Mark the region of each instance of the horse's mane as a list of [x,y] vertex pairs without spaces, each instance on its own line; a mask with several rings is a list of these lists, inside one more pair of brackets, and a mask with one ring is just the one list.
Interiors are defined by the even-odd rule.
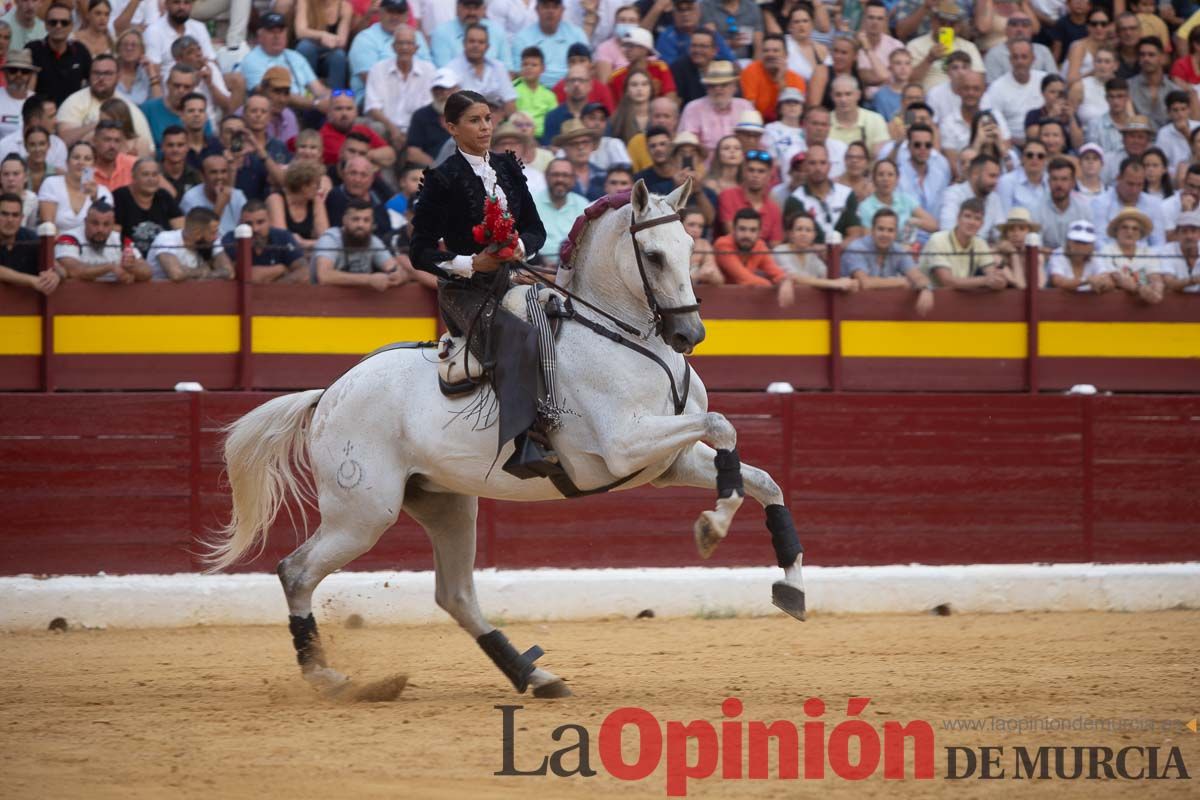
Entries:
[[631,191],[624,191],[613,195],[605,195],[588,206],[576,220],[571,230],[560,246],[559,255],[559,265],[555,283],[569,290],[574,273],[574,259],[578,252],[584,236],[593,221],[601,217],[609,211],[622,208],[630,203]]

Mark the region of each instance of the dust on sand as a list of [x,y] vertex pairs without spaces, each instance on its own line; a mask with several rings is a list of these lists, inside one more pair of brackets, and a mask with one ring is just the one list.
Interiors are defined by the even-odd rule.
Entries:
[[[632,784],[606,775],[596,750],[600,724],[614,708],[640,705],[661,721],[722,720],[721,701],[736,696],[745,704],[740,720],[804,722],[803,701],[814,696],[826,701],[826,734],[845,717],[848,697],[871,698],[863,716],[878,731],[886,721],[928,720],[936,733],[935,780],[883,781],[881,768],[867,782],[846,782],[826,770],[824,781],[778,781],[772,757],[770,780],[722,780],[718,775],[687,784],[691,797],[791,797],[810,791],[839,797],[964,795],[1087,796],[1128,793],[1195,796],[1197,777],[1186,781],[946,781],[944,777],[947,745],[1024,745],[1179,746],[1190,773],[1200,773],[1200,736],[1185,729],[1061,731],[949,730],[943,720],[1082,718],[1190,720],[1200,711],[1200,611],[1172,611],[1146,614],[1048,614],[813,617],[804,625],[787,618],[655,619],[511,624],[504,628],[519,650],[539,643],[548,653],[539,663],[568,680],[576,696],[550,702],[517,695],[466,634],[451,625],[347,628],[322,623],[332,665],[364,681],[405,673],[409,682],[396,702],[349,704],[319,700],[299,678],[286,626],[18,633],[0,635],[7,667],[0,676],[0,798],[90,797],[407,798],[666,796],[664,763],[647,779]],[[580,724],[590,732],[592,777],[496,777],[502,766],[502,704],[516,704],[516,767],[530,770],[547,754],[576,741],[572,732],[556,743],[550,733],[564,723]],[[626,734],[625,759],[635,760],[635,735]]]

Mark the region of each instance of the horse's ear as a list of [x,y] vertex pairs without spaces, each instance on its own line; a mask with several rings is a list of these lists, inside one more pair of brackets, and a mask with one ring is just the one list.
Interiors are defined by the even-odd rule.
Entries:
[[688,177],[683,184],[682,184],[669,194],[665,199],[677,212],[685,207],[692,191],[692,178]]
[[633,186],[631,194],[631,200],[635,216],[642,214],[647,210],[649,200],[649,192],[643,180],[639,178]]

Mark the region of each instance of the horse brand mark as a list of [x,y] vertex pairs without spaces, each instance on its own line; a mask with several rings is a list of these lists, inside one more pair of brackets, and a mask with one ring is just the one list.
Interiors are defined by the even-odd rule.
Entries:
[[348,440],[343,451],[346,457],[340,465],[335,476],[339,486],[344,489],[353,489],[361,483],[364,473],[362,466],[358,461],[350,457],[354,446]]

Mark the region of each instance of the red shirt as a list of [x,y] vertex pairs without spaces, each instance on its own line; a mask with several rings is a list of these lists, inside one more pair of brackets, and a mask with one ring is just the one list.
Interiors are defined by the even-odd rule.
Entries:
[[[741,185],[722,191],[718,197],[717,217],[720,230],[731,231],[733,218],[738,210],[753,207],[747,199]],[[778,244],[784,237],[781,209],[768,197],[764,197],[761,207],[756,209],[761,217],[761,227],[760,236],[770,245]]]
[[776,263],[767,250],[767,246],[761,238],[756,241],[749,254],[744,254],[738,249],[733,235],[727,235],[717,239],[714,243],[713,248],[716,254],[716,261],[728,283],[732,285],[755,286],[764,286],[777,285],[788,277]]
[[1170,77],[1178,79],[1192,85],[1200,84],[1200,73],[1197,72],[1195,64],[1191,56],[1187,55],[1181,57],[1176,60],[1170,69]]
[[[332,165],[337,163],[339,153],[347,134],[337,131],[327,121],[320,130],[324,148],[323,160],[326,165]],[[370,148],[374,149],[389,145],[376,132],[366,125],[354,125],[350,130],[365,135],[370,139]]]
[[[647,70],[654,89],[652,97],[658,97],[677,91],[673,75],[667,65],[662,60],[650,59],[647,63]],[[614,71],[609,79],[608,85],[614,97],[618,98],[622,97],[625,79],[628,72],[628,67],[621,67]]]
[[[615,111],[615,105],[612,94],[607,85],[597,80],[592,80],[592,88],[587,99],[587,103],[596,102],[603,104],[608,111],[610,115]],[[566,102],[565,85],[565,78],[556,83],[552,90],[560,104]]]

